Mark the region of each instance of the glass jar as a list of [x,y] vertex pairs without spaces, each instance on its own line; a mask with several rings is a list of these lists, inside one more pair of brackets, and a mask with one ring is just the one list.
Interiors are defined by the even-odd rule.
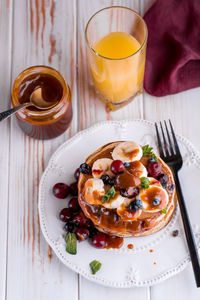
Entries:
[[13,86],[11,94],[13,108],[22,104],[19,101],[19,96],[21,84],[25,82],[31,75],[33,76],[39,74],[45,75],[46,74],[52,76],[59,81],[62,87],[62,96],[58,103],[53,107],[46,110],[33,109],[30,107],[26,107],[20,110],[16,114],[17,119],[20,127],[26,134],[34,138],[39,139],[50,139],[58,136],[64,132],[69,126],[71,122],[72,118],[72,109],[70,89],[61,74],[53,68],[45,66],[33,66],[21,72],[15,80]]

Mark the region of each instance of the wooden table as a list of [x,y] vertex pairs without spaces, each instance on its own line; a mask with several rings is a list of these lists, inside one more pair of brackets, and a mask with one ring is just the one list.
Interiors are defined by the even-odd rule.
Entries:
[[107,120],[116,120],[132,118],[142,118],[155,121],[165,119],[170,117],[177,132],[191,140],[196,147],[200,149],[199,129],[200,88],[160,99],[150,96],[145,93],[139,96],[129,105],[114,113],[107,113],[103,104],[98,101],[90,82],[84,35],[84,29],[87,21],[92,14],[101,8],[112,5],[123,5],[134,9],[143,15],[153,1],[143,0],[54,0],[0,0],[0,111],[10,108],[10,92],[13,81],[20,71],[31,65],[42,64],[53,66],[61,72],[67,80],[71,88],[74,114],[72,125],[66,133],[57,138],[47,141],[39,141],[26,136],[19,128],[14,117],[0,124],[0,230],[0,300],[49,300],[78,299],[82,300],[127,299],[148,300],[171,299],[200,299],[200,291],[195,286],[191,265],[178,275],[156,286],[147,288],[117,289],[102,287],[87,280],[68,269],[59,261],[45,241],[40,229],[37,205],[39,181],[51,155],[63,142],[80,130],[88,127],[98,121]]

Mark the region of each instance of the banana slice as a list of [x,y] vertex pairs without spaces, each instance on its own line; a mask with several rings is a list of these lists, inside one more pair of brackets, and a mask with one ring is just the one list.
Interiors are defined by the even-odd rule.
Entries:
[[168,194],[165,189],[164,189],[160,186],[157,184],[153,184],[155,185],[150,185],[148,189],[143,189],[141,190],[139,196],[138,194],[138,198],[142,200],[143,204],[143,210],[146,212],[153,213],[158,212],[163,209],[166,208],[169,200],[169,198]]
[[104,207],[112,209],[116,209],[120,207],[125,201],[127,198],[121,196],[120,193],[116,193],[115,197],[110,199],[109,202],[101,204],[104,206]]
[[[132,211],[127,208],[123,203],[117,210],[117,214],[120,216],[123,221],[134,221],[141,215],[142,211],[142,209],[140,209],[136,211]],[[133,201],[133,200],[134,199],[130,200]]]
[[148,177],[149,181],[149,185],[152,186],[157,186],[162,187],[162,184],[160,183],[161,182],[156,179],[152,177]]
[[103,196],[105,193],[104,184],[102,180],[97,178],[91,178],[86,181],[85,186],[84,196],[85,200],[88,204],[95,205],[102,205],[101,200]]
[[125,168],[128,170],[128,172],[137,177],[147,177],[147,171],[144,165],[139,161],[133,161],[135,162],[130,162],[129,166]]
[[128,162],[139,161],[141,158],[143,154],[142,148],[134,142],[133,141],[129,141],[127,142],[123,142],[116,146],[113,151],[112,154],[113,159],[116,160],[120,160],[123,162]]
[[100,158],[102,159],[97,159],[93,164],[92,169],[92,173],[93,177],[97,178],[101,178],[101,176],[105,174],[109,176],[109,177],[113,177],[114,175],[110,170],[110,166],[113,161],[112,159],[106,158]]

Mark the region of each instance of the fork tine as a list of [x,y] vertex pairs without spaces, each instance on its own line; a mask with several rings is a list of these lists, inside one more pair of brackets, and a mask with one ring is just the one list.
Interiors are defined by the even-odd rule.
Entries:
[[169,118],[169,122],[171,130],[174,143],[175,147],[175,150],[176,154],[180,154],[180,152],[176,137],[173,129],[172,124]]
[[161,158],[164,157],[164,154],[161,141],[160,136],[158,131],[158,127],[156,122],[155,124],[156,132],[158,144],[159,151]]
[[164,143],[164,147],[166,155],[167,156],[169,156],[168,146],[166,140],[165,135],[163,129],[162,123],[160,121],[160,125],[163,138]]
[[164,120],[165,127],[167,134],[169,143],[169,147],[170,149],[171,155],[174,155],[174,151],[172,146],[172,142],[170,137],[169,132],[168,130],[166,121]]

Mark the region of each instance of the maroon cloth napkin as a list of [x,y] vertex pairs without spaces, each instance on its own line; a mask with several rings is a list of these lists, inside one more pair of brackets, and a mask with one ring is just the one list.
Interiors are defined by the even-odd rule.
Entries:
[[147,45],[147,56],[144,80],[144,89],[150,94],[156,96],[163,96],[177,93],[182,91],[200,86],[200,0],[157,0],[144,16],[144,18],[147,24],[149,35]]

